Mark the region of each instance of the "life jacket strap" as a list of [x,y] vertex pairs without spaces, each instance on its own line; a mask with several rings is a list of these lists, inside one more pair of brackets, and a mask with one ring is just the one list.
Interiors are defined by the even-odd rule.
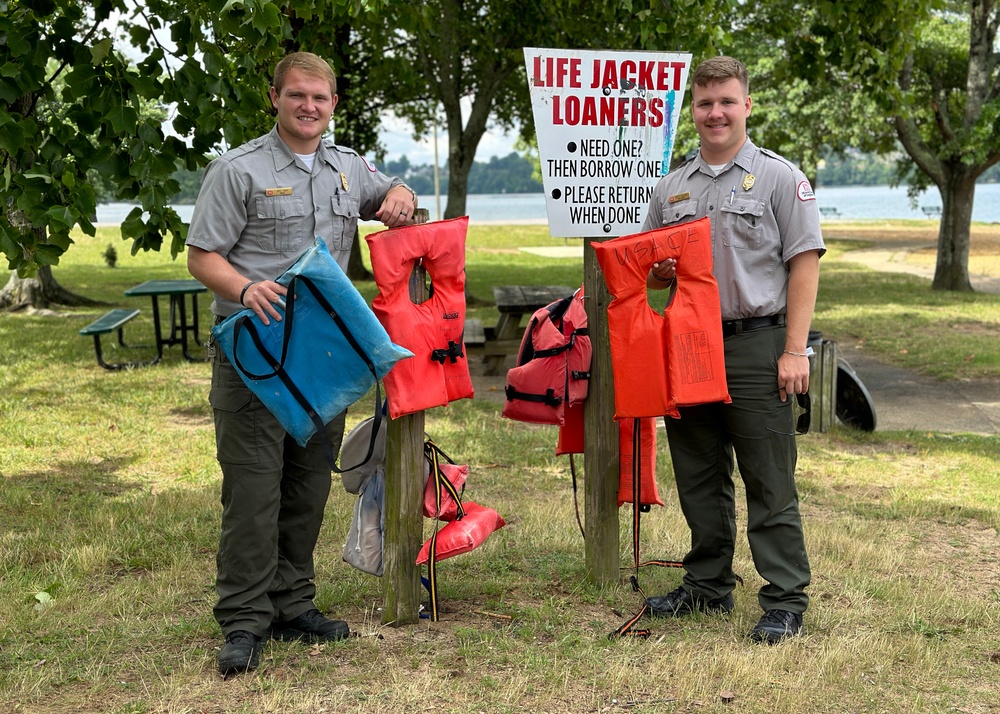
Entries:
[[513,401],[518,399],[524,401],[542,403],[548,406],[554,407],[558,407],[563,401],[562,397],[556,396],[554,389],[547,389],[544,394],[533,394],[518,391],[509,385],[505,387],[505,394],[508,401]]
[[465,356],[462,349],[463,345],[462,341],[457,342],[453,341],[449,341],[447,348],[442,348],[436,349],[431,352],[431,360],[444,364],[447,359],[453,364],[457,362],[458,358]]

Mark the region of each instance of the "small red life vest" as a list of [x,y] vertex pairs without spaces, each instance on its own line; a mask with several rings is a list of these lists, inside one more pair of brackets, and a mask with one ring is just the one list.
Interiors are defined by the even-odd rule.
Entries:
[[640,419],[627,418],[619,420],[619,488],[617,502],[619,506],[633,502],[633,456],[634,422],[639,421],[640,445],[640,484],[639,495],[640,505],[665,505],[659,497],[656,479],[656,456],[657,436],[656,417],[645,417]]
[[[714,402],[731,402],[726,381],[720,303],[717,284],[712,272],[712,250],[709,218],[592,244],[609,290],[614,297],[607,310],[615,393],[616,418],[668,415],[679,416],[677,407]],[[646,279],[652,264],[670,258],[678,260],[675,294],[661,316],[648,305]]]
[[[373,301],[372,309],[394,342],[409,349],[415,356],[397,363],[384,379],[391,418],[447,404],[457,399],[473,397],[474,392],[464,347],[465,299],[465,246],[468,216],[455,219],[405,226],[365,236],[370,249],[373,273],[380,292]],[[421,260],[431,282],[431,296],[418,306],[411,301],[409,286],[414,267]]]
[[421,565],[428,562],[432,547],[435,552],[435,562],[468,552],[482,545],[493,532],[505,526],[506,522],[497,511],[467,500],[464,504],[465,515],[460,519],[450,521],[423,544],[415,563]]
[[563,425],[567,408],[582,404],[588,393],[592,348],[587,326],[587,317],[583,301],[584,295],[582,287],[571,296],[556,301],[536,311],[532,316],[523,336],[518,354],[517,365],[507,372],[505,391],[506,401],[502,410],[502,417],[525,422]]

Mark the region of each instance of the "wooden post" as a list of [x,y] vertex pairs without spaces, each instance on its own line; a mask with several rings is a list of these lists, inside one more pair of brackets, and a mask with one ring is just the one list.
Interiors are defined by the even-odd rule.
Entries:
[[[384,602],[382,623],[396,626],[416,623],[419,619],[420,589],[420,567],[415,564],[422,543],[424,475],[423,445],[425,428],[425,415],[423,411],[389,420],[387,425],[385,511],[383,598]],[[410,282],[410,298],[416,305],[426,300],[426,272],[421,264],[414,269]],[[428,219],[428,209],[416,209],[414,223],[425,223]]]
[[585,476],[584,481],[585,521],[585,557],[588,579],[593,584],[606,585],[618,582],[620,563],[617,496],[619,480],[618,426],[614,419],[615,408],[608,325],[606,310],[611,299],[590,241],[584,238],[584,283],[585,303],[592,346],[591,378],[584,413],[585,444],[584,449]]

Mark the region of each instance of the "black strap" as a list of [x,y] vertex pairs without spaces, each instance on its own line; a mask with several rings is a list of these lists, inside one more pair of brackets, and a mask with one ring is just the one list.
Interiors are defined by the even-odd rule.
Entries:
[[574,454],[570,452],[569,456],[572,480],[572,485],[574,500],[574,504],[577,522],[583,539],[586,539],[585,531],[579,508],[578,497],[577,475],[575,465]]
[[518,391],[508,384],[505,388],[505,394],[508,401],[520,400],[530,402],[542,403],[553,407],[557,407],[562,403],[563,399],[555,395],[555,390],[551,388],[546,390],[545,394],[532,394]]
[[[332,470],[338,473],[352,470],[366,463],[372,456],[383,413],[381,393],[375,366],[352,334],[343,320],[311,279],[302,275],[294,275],[289,283],[285,314],[280,358],[275,358],[267,349],[249,315],[240,315],[234,325],[233,352],[233,365],[250,380],[258,381],[278,377],[310,419],[319,435]],[[369,449],[360,463],[347,468],[338,468],[322,419],[318,413],[291,378],[284,366],[292,333],[297,295],[296,286],[300,283],[306,287],[339,329],[355,352],[362,358],[375,380],[376,387],[375,406]],[[238,354],[238,345],[240,334],[245,329],[250,336],[260,355],[266,360],[272,371],[268,373],[256,374],[247,370],[240,360]]]
[[643,603],[638,612],[609,635],[609,639],[628,637],[648,638],[651,632],[648,628],[637,628],[638,623],[649,609],[647,599],[639,584],[638,576],[640,568],[647,565],[682,568],[684,563],[676,561],[654,560],[639,562],[641,512],[649,510],[647,505],[644,509],[641,503],[641,440],[642,418],[635,417],[633,423],[632,448],[632,465],[633,527],[632,531],[633,539],[634,574],[629,577],[633,590],[641,595]]
[[444,364],[447,359],[453,364],[457,362],[458,358],[464,357],[463,347],[464,339],[461,339],[457,342],[453,341],[449,341],[447,348],[433,349],[430,356],[431,360]]

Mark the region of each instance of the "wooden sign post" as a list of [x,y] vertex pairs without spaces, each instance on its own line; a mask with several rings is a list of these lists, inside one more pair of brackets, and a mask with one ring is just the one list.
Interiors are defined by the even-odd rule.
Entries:
[[[422,544],[423,518],[423,496],[425,485],[423,448],[425,428],[425,413],[421,411],[388,421],[386,437],[386,464],[383,596],[384,601],[382,623],[396,626],[416,623],[419,619],[420,593],[420,567],[415,563]],[[410,281],[410,298],[417,305],[426,299],[426,272],[422,265],[416,265]],[[427,223],[428,209],[416,209],[414,223]]]

